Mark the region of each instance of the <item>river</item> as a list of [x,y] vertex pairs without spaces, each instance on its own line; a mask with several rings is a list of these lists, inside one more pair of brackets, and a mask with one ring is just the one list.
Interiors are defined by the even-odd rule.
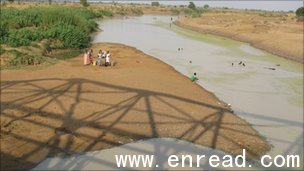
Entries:
[[[298,154],[303,157],[303,64],[298,63],[273,55],[261,50],[252,47],[248,44],[212,35],[198,33],[180,28],[172,24],[170,27],[171,16],[151,16],[146,16],[117,18],[98,21],[99,26],[103,31],[96,34],[93,38],[93,43],[102,42],[107,42],[120,43],[135,47],[145,53],[155,57],[174,67],[177,71],[187,76],[197,72],[199,79],[198,84],[212,92],[220,99],[226,103],[230,104],[235,113],[249,122],[260,134],[266,138],[273,147],[269,153],[271,155],[277,155]],[[241,61],[245,64],[245,66],[237,64]],[[177,19],[176,15],[173,20]]]

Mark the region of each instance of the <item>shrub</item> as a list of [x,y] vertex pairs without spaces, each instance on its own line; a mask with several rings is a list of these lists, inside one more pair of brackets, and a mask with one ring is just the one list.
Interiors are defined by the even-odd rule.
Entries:
[[8,44],[13,47],[24,46],[28,45],[30,44],[33,37],[32,36],[32,31],[26,28],[22,28],[24,29],[15,30],[11,30],[9,31],[9,35],[7,41]]
[[47,47],[49,46],[49,48],[45,48],[45,50],[50,51],[51,49],[72,48],[83,48],[88,46],[90,41],[90,37],[84,32],[80,29],[75,27],[66,25],[67,26],[61,26],[59,25],[50,29],[46,32],[45,33],[44,37],[50,39],[55,40],[52,42],[55,42],[56,38],[57,39],[61,42],[53,43],[53,47],[52,45],[51,47],[51,41],[49,41]]
[[189,15],[193,17],[193,18],[197,17],[200,17],[203,11],[203,8],[197,8],[193,2],[189,2],[188,8],[185,9],[184,12]]
[[304,16],[304,7],[301,7],[297,9],[296,12],[296,16],[301,17],[299,16]]
[[161,4],[158,2],[151,2],[151,6],[159,6]]
[[187,8],[184,10],[185,14],[189,15],[194,18],[199,17],[200,17],[202,12],[204,12],[202,10],[198,9],[193,10],[189,8]]
[[64,43],[63,44],[65,48],[82,48],[87,47],[90,41],[90,37],[89,37],[81,30],[77,28],[70,26],[66,26],[61,28],[61,30],[62,30],[59,36],[59,40]]
[[55,25],[57,26],[54,26],[48,29],[44,32],[44,37],[50,39],[54,39],[58,37],[59,37],[61,31],[60,27],[63,27],[59,25]]
[[192,9],[193,10],[197,9],[196,8],[195,4],[193,2],[189,2],[188,8]]
[[7,38],[9,35],[9,30],[7,26],[4,22],[0,22],[0,42],[1,44],[6,42]]

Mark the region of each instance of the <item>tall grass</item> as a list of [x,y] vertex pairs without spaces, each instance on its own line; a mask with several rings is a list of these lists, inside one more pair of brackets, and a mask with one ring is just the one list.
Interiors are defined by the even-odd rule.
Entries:
[[[4,44],[9,47],[13,47],[14,51],[7,51],[0,46],[0,54],[7,53],[13,54],[15,58],[12,58],[7,61],[10,66],[29,65],[37,65],[43,63],[48,58],[67,59],[73,56],[77,56],[81,51],[78,49],[88,47],[90,43],[90,33],[94,31],[98,26],[94,19],[97,18],[102,18],[105,16],[112,16],[116,14],[126,15],[129,14],[135,14],[139,15],[144,13],[140,8],[99,8],[71,7],[62,6],[39,6],[19,9],[8,7],[1,8],[0,33],[0,38],[1,44]],[[65,53],[50,55],[53,49],[68,49]],[[33,53],[29,47],[34,45],[39,48],[41,47],[40,51]],[[27,52],[19,51],[21,49],[26,49]]]
[[1,9],[0,37],[1,43],[7,44],[13,47],[23,46],[27,46],[33,41],[39,41],[43,39],[48,39],[55,45],[52,47],[71,48],[81,48],[89,46],[90,39],[89,35],[97,26],[93,19],[97,16],[94,12],[85,8],[67,7],[34,7],[20,10],[12,8],[7,8]]

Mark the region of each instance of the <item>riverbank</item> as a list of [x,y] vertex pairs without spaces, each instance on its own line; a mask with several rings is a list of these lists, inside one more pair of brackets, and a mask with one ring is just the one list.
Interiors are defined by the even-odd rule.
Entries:
[[2,43],[0,47],[1,63],[1,69],[10,69],[23,68],[27,66],[40,65],[45,64],[54,63],[53,58],[57,58],[59,56],[64,57],[67,53],[74,54],[76,49],[80,49],[87,48],[90,44],[90,35],[95,32],[100,31],[97,27],[96,20],[105,18],[129,16],[135,16],[144,15],[143,10],[147,13],[156,13],[169,14],[173,12],[171,8],[167,7],[152,7],[148,5],[144,5],[114,4],[110,3],[106,4],[92,4],[91,6],[85,7],[78,3],[54,3],[50,5],[49,3],[1,3],[2,12],[1,15],[4,19],[1,23],[0,31],[4,34],[1,35]]
[[219,11],[215,10],[211,10],[204,13],[200,17],[196,18],[187,17],[181,18],[174,22],[178,26],[188,29],[204,33],[213,34],[249,43],[253,46],[279,56],[302,63],[303,63],[303,22],[297,22],[294,13],[264,12],[255,11],[233,10],[226,10],[222,9]]
[[245,148],[249,158],[257,158],[269,150],[270,146],[247,122],[230,112],[229,108],[212,94],[191,81],[166,64],[135,49],[124,45],[116,44],[94,44],[92,48],[95,53],[100,49],[109,50],[116,64],[114,67],[106,67],[82,66],[82,55],[71,59],[64,61],[40,70],[19,70],[1,71],[1,169],[30,169],[46,157],[103,149],[139,140],[160,137],[168,137],[181,139],[228,152],[232,154],[240,154]]

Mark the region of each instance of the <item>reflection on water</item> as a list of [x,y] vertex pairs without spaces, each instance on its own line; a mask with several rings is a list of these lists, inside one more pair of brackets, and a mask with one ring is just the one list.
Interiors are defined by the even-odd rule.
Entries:
[[[200,79],[198,83],[224,101],[231,104],[235,113],[244,118],[249,122],[264,136],[275,146],[270,154],[303,154],[303,65],[295,62],[284,59],[254,48],[246,44],[225,38],[193,32],[169,24],[170,20],[170,16],[145,16],[129,18],[105,20],[99,23],[103,31],[97,34],[94,38],[94,42],[110,42],[121,43],[136,47],[148,54],[160,59],[172,66],[178,71],[188,76],[194,72],[198,73]],[[241,61],[246,64],[245,66],[237,64]],[[178,48],[183,48],[183,50],[178,51]]]

